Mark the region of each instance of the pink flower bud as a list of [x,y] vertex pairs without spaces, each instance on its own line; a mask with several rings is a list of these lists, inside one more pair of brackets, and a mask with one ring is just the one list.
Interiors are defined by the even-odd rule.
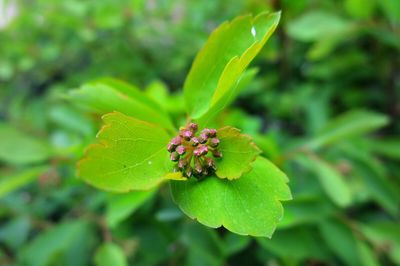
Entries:
[[193,132],[189,130],[185,130],[181,132],[182,137],[186,140],[190,140],[193,136]]
[[182,142],[182,141],[181,137],[177,136],[178,137],[173,138],[170,143],[173,145],[177,146],[181,144]]
[[194,132],[196,132],[198,129],[198,125],[195,123],[189,123],[188,128],[190,130]]
[[190,144],[193,146],[197,146],[199,143],[199,139],[197,137],[193,137],[192,139],[191,137]]
[[180,156],[179,155],[177,152],[172,152],[170,156],[170,160],[173,161],[178,161]]
[[210,129],[209,132],[209,137],[216,137],[217,131],[216,129]]
[[179,155],[183,155],[186,151],[186,150],[185,146],[179,145],[181,146],[178,146],[175,150]]
[[219,145],[220,141],[218,138],[212,138],[210,141],[210,146],[214,148],[215,148]]

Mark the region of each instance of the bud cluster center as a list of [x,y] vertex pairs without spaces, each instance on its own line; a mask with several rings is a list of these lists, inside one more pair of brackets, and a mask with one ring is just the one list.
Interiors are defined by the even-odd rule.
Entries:
[[180,128],[178,135],[173,138],[169,143],[167,148],[170,153],[170,160],[177,163],[174,168],[174,171],[180,171],[184,176],[188,178],[193,176],[199,179],[213,174],[217,169],[214,159],[222,157],[222,153],[218,149],[220,141],[217,136],[217,130],[206,128],[199,132],[198,131],[198,125],[195,123],[189,123],[187,126]]

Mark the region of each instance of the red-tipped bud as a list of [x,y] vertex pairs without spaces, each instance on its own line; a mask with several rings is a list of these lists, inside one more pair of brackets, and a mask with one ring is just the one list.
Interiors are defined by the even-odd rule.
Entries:
[[206,143],[208,139],[208,137],[206,133],[201,133],[198,139],[200,140],[198,141],[202,144]]
[[217,150],[213,150],[212,152],[213,156],[217,158],[221,158],[222,157],[222,153],[221,152]]
[[201,174],[203,170],[202,164],[201,164],[200,160],[196,159],[198,160],[195,160],[195,167],[194,169],[197,174]]
[[202,130],[202,134],[205,134],[208,138],[210,135],[210,129],[206,128]]
[[198,125],[195,123],[191,123],[188,125],[188,129],[192,131],[192,132],[196,132],[198,129]]
[[185,154],[186,150],[185,146],[181,145],[177,147],[176,147],[175,151],[180,155],[181,155]]
[[217,130],[215,129],[209,129],[209,137],[216,137],[217,133]]
[[209,143],[211,147],[215,148],[219,145],[220,141],[218,138],[213,138],[209,141],[211,142]]
[[213,159],[208,157],[205,157],[204,161],[206,166],[209,168],[214,170],[215,172],[216,168],[216,167]]
[[170,153],[171,152],[175,151],[175,147],[177,147],[171,143],[169,143],[167,147],[167,149]]
[[205,145],[201,145],[196,149],[195,149],[193,153],[194,153],[194,155],[198,157],[204,155],[208,153],[208,147]]
[[187,165],[188,164],[187,160],[183,159],[180,159],[178,163],[179,170],[180,169],[184,169]]
[[193,175],[193,169],[189,166],[185,169],[184,174],[185,176],[189,178]]
[[177,146],[181,144],[182,142],[182,141],[181,137],[177,136],[178,137],[174,137],[171,141],[170,143],[175,146]]
[[190,144],[193,146],[197,146],[199,143],[199,139],[197,137],[193,137],[192,139],[191,137]]
[[178,161],[180,157],[178,153],[176,152],[172,152],[170,156],[170,160],[175,162]]
[[181,133],[182,137],[186,140],[190,140],[193,136],[193,132],[189,130],[183,130]]

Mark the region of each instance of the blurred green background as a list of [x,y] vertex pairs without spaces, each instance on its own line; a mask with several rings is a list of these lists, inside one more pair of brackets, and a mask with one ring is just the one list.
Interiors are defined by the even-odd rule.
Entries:
[[[93,1],[63,0],[0,0],[0,265],[277,265],[400,265],[400,0],[269,0],[202,1],[188,0],[111,0]],[[238,99],[220,118],[221,124],[234,126],[251,135],[267,157],[287,173],[295,200],[284,204],[285,216],[271,240],[234,235],[223,229],[209,229],[186,217],[172,201],[166,184],[157,191],[131,193],[120,195],[98,191],[76,178],[75,163],[82,155],[84,147],[93,141],[100,122],[100,116],[77,105],[68,97],[70,90],[99,77],[112,76],[135,84],[178,119],[184,112],[181,88],[192,61],[212,30],[222,22],[241,14],[256,13],[266,10],[283,10],[280,26],[252,65],[258,73],[243,90]]]

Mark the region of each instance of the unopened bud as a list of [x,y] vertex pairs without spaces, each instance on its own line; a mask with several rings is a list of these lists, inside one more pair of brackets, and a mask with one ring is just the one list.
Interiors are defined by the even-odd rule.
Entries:
[[180,159],[178,163],[179,170],[180,169],[184,169],[187,165],[188,161],[187,163],[187,160],[183,159]]
[[209,129],[209,137],[216,137],[217,133],[217,130],[215,129]]
[[180,156],[179,155],[177,152],[172,152],[170,156],[170,160],[176,162],[174,161],[178,161]]
[[193,146],[197,146],[199,143],[199,139],[197,137],[193,137],[192,139],[191,137],[190,144]]
[[206,134],[204,135],[208,137],[210,136],[210,129],[206,128],[202,130],[202,134]]
[[222,157],[222,153],[221,152],[217,150],[213,150],[212,152],[213,156],[217,158],[221,158]]
[[208,157],[207,156],[204,160],[205,164],[208,168],[213,169],[215,172],[216,168],[216,167],[213,159]]
[[176,146],[174,144],[170,143],[169,143],[167,147],[167,149],[169,152],[173,152],[174,151]]
[[190,123],[188,126],[188,130],[189,128],[192,132],[196,132],[198,129],[198,125],[195,123]]
[[189,165],[184,172],[184,175],[189,178],[191,177],[193,173],[193,170]]
[[203,170],[202,164],[201,164],[200,160],[196,159],[198,160],[195,160],[195,169],[194,169],[196,173],[201,174]]
[[182,141],[181,137],[177,136],[178,137],[174,137],[171,141],[170,143],[173,145],[177,146],[181,144],[182,142]]
[[190,140],[193,136],[193,132],[189,130],[183,130],[181,133],[182,137],[186,140]]
[[210,146],[214,148],[215,148],[219,145],[220,141],[218,138],[212,138],[210,141]]
[[208,137],[206,133],[201,133],[198,139],[200,140],[198,141],[202,144],[206,143],[208,139]]
[[178,146],[175,150],[179,155],[183,155],[186,151],[186,150],[185,146],[179,145],[181,146]]
[[205,145],[199,145],[201,146],[197,146],[199,147],[193,151],[194,155],[198,157],[204,155],[208,153],[208,147]]

